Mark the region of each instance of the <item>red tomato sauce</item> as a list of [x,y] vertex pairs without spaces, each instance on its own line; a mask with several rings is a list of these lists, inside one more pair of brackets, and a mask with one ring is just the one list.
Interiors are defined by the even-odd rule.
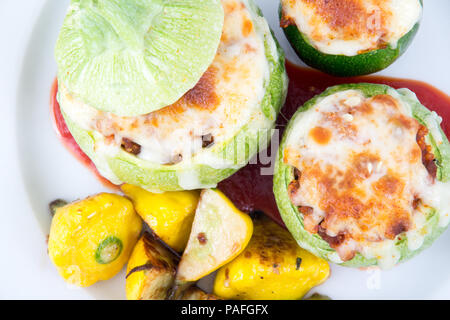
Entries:
[[[385,84],[395,88],[407,88],[415,92],[421,103],[431,110],[435,111],[443,118],[442,127],[446,135],[450,137],[450,97],[438,89],[426,83],[420,81],[379,76],[369,76],[346,78],[338,78],[307,68],[299,67],[287,61],[286,66],[290,80],[287,100],[277,121],[277,128],[282,130],[295,111],[307,101],[330,86],[347,83],[359,83],[363,82]],[[261,175],[261,168],[266,166],[259,164],[249,164],[229,178],[219,183],[219,187],[233,202],[240,209],[246,212],[263,211],[278,223],[283,225],[273,194],[273,175]],[[100,180],[106,186],[117,190],[116,186],[101,176],[92,162],[83,152],[73,138],[66,125],[56,98],[57,88],[57,81],[54,82],[51,93],[51,108],[57,133],[65,146],[75,157],[89,168]],[[280,132],[280,139],[283,133]]]
[[73,155],[93,173],[94,173],[102,184],[107,187],[116,190],[120,188],[108,180],[101,176],[93,162],[90,159],[81,149],[74,139],[67,126],[61,112],[59,104],[57,100],[58,84],[56,78],[52,85],[50,97],[50,105],[52,118],[54,123],[55,131],[65,147],[69,150],[69,152]]

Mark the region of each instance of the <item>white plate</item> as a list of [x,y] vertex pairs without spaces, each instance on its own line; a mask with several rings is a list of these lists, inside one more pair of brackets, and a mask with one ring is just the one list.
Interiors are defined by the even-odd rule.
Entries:
[[[95,285],[88,289],[69,288],[59,276],[49,260],[46,251],[46,236],[49,230],[50,218],[47,207],[48,203],[55,198],[75,199],[106,190],[89,171],[69,154],[56,137],[50,119],[48,102],[50,87],[56,72],[53,50],[59,27],[63,19],[68,0],[38,0],[28,1],[2,0],[0,6],[0,91],[3,119],[0,132],[2,138],[0,164],[2,171],[0,190],[0,241],[2,249],[0,261],[0,298],[107,299],[124,299],[124,271],[113,279]],[[450,250],[446,247],[450,240],[450,232],[445,232],[433,246],[415,258],[389,271],[363,271],[333,266],[331,278],[323,285],[315,290],[336,299],[377,299],[450,298]],[[424,80],[450,94],[450,62],[447,55],[450,50],[450,39],[448,35],[450,4],[449,0],[435,0],[426,2],[422,25],[415,40],[405,55],[381,74]],[[278,26],[277,13],[278,0],[257,0],[285,50],[289,59],[298,61]]]

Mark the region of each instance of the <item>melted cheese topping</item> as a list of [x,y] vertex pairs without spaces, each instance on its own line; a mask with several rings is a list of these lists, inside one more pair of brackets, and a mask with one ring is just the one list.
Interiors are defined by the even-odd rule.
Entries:
[[[152,113],[135,117],[122,117],[100,111],[77,100],[64,87],[60,86],[59,101],[66,115],[83,129],[98,132],[105,138],[96,143],[109,145],[119,151],[123,137],[140,145],[139,158],[158,164],[173,164],[189,160],[195,155],[214,167],[230,167],[229,163],[223,163],[218,159],[209,159],[204,145],[205,137],[213,140],[211,147],[233,138],[242,127],[254,118],[261,117],[262,112],[260,106],[265,94],[265,84],[270,75],[268,63],[265,56],[264,37],[257,32],[251,14],[241,0],[221,0],[226,14],[221,42],[215,60],[194,88],[189,91],[177,103]],[[190,177],[189,181],[196,180]],[[99,145],[97,150],[102,150]]]
[[379,49],[389,45],[396,49],[398,40],[410,31],[420,19],[422,10],[419,0],[282,0],[283,10],[282,27],[294,23],[315,48],[324,53],[338,55],[352,56],[372,50]]
[[312,108],[299,115],[289,136],[284,151],[284,162],[298,169],[298,179],[289,185],[290,198],[303,214],[305,229],[312,233],[317,233],[337,251],[341,261],[351,260],[357,251],[367,258],[376,258],[382,267],[394,266],[401,256],[395,245],[402,234],[406,234],[410,251],[422,246],[424,237],[427,233],[426,220],[430,207],[440,210],[440,226],[447,225],[450,196],[450,184],[439,182],[431,176],[422,162],[422,152],[417,141],[417,134],[421,125],[412,116],[410,106],[403,102],[394,90],[387,95],[380,95],[367,99],[360,91],[348,90],[333,94],[322,99]]

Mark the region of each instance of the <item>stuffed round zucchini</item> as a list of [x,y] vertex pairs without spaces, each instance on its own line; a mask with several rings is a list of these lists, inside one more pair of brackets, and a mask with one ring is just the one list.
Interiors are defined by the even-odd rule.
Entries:
[[450,220],[450,145],[440,126],[441,118],[419,103],[415,95],[407,89],[396,90],[385,85],[369,84],[348,84],[332,87],[309,101],[297,111],[289,123],[281,144],[275,168],[274,191],[283,221],[301,246],[320,257],[345,266],[358,267],[377,265],[383,268],[388,268],[408,259],[427,247],[438,237],[447,226]]
[[214,59],[223,28],[223,10],[219,0],[175,0],[171,1],[141,0],[72,0],[56,43],[55,54],[58,70],[58,80],[64,84],[77,99],[97,109],[124,116],[134,116],[151,112],[176,102],[184,93],[195,85]]
[[281,26],[292,46],[303,61],[312,67],[336,76],[357,76],[376,72],[386,68],[405,52],[417,32],[422,12],[422,0],[405,0],[399,1],[391,0],[281,0],[280,11]]
[[[284,56],[260,11],[251,0],[235,0],[209,1],[203,0],[198,3],[218,3],[224,11],[223,27],[215,55],[195,85],[185,92],[178,100],[162,99],[151,90],[132,93],[140,97],[137,101],[122,97],[128,90],[122,86],[122,80],[142,76],[146,71],[136,71],[135,65],[127,60],[119,70],[117,100],[95,100],[95,90],[83,91],[84,87],[80,86],[86,97],[73,90],[73,83],[64,76],[67,69],[66,64],[58,63],[59,71],[58,75],[59,87],[58,98],[65,121],[75,140],[94,163],[101,174],[115,184],[128,183],[153,191],[170,191],[211,187],[243,167],[259,148],[265,148],[279,110],[285,99],[287,88],[287,78],[284,66]],[[191,81],[191,75],[186,78],[181,72],[178,78],[172,76],[157,84],[168,92],[175,90],[177,94],[186,87],[179,82]],[[193,51],[184,56],[196,71],[199,64],[197,58],[205,61],[203,50],[208,50],[214,40],[209,40],[206,48],[200,45],[193,49],[190,43],[186,45]],[[159,57],[157,72],[163,78],[172,58]],[[203,29],[197,30],[195,26],[183,28],[188,34],[185,41],[202,36]],[[124,0],[115,2],[123,4],[123,12],[118,9],[117,15],[130,15],[128,8],[137,1]],[[95,38],[86,38],[89,47],[107,47],[106,43]],[[112,62],[99,55],[96,59],[98,70]],[[166,37],[165,45],[179,44],[180,36],[176,42],[170,34],[162,34]],[[185,74],[191,69],[191,65],[180,59],[180,67]],[[138,2],[151,3],[160,1],[147,0]],[[185,1],[163,1],[171,4]],[[77,71],[81,73],[92,71],[88,63],[88,71]],[[215,32],[215,21],[210,32]],[[209,17],[208,11],[201,12]],[[156,96],[159,102],[152,102]],[[151,101],[150,106],[146,106],[147,101]],[[65,48],[64,44],[56,47],[61,48]],[[179,50],[185,49],[182,43]],[[123,24],[129,20],[120,20]],[[165,106],[160,108],[162,100]]]

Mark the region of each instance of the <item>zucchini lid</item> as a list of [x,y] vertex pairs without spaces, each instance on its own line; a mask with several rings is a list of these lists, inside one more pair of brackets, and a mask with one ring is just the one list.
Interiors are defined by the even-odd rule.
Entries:
[[104,138],[100,133],[83,129],[75,123],[61,110],[67,125],[74,138],[81,148],[94,163],[101,174],[115,184],[127,183],[138,186],[151,191],[171,191],[212,187],[231,175],[246,164],[250,158],[260,150],[266,147],[270,140],[271,132],[278,113],[286,98],[288,82],[284,64],[284,54],[272,34],[258,7],[251,1],[243,0],[252,16],[255,28],[259,35],[264,39],[265,55],[269,66],[270,74],[264,83],[265,94],[260,106],[260,111],[251,120],[238,131],[234,137],[227,141],[202,150],[199,156],[203,155],[202,159],[214,160],[205,162],[196,156],[188,160],[172,165],[163,165],[143,160],[121,149],[117,154],[99,153],[94,147],[96,142]]
[[[430,124],[437,125],[438,131],[429,130],[427,138],[431,145],[432,151],[436,158],[437,172],[436,179],[442,182],[450,182],[450,144],[440,126],[438,117],[419,102],[414,93],[407,89],[394,89],[385,85],[362,83],[360,84],[347,84],[331,87],[322,93],[313,98],[300,107],[289,122],[281,142],[275,166],[274,181],[274,192],[277,204],[282,218],[287,227],[301,247],[326,260],[350,267],[364,267],[378,265],[377,259],[367,259],[358,252],[352,260],[344,262],[340,260],[335,250],[330,247],[328,243],[317,234],[312,234],[304,229],[303,216],[292,203],[288,193],[288,186],[294,178],[293,167],[284,163],[283,154],[289,134],[295,129],[295,123],[303,116],[304,112],[312,108],[322,99],[339,91],[352,90],[359,90],[368,98],[382,94],[392,95],[393,90],[399,94],[397,98],[410,105],[413,117],[429,129]],[[401,240],[396,239],[395,247],[400,253],[399,263],[409,259],[431,245],[434,240],[448,227],[439,226],[439,211],[432,209],[427,219],[426,226],[428,232],[421,247],[416,250],[410,250],[407,245],[407,238],[402,235]],[[435,141],[441,141],[440,145]]]
[[220,41],[224,17],[221,0],[72,0],[56,44],[55,53],[58,70],[58,80],[65,85],[72,94],[85,103],[101,110],[124,116],[133,116],[152,112],[173,103],[196,84],[213,60]]
[[[411,30],[399,39],[395,48],[393,48],[389,45],[384,48],[370,51],[353,56],[327,54],[320,51],[313,46],[307,36],[301,32],[295,24],[282,28],[289,42],[301,60],[310,66],[314,68],[335,76],[347,77],[370,74],[380,71],[386,68],[394,62],[404,53],[411,43],[416,35],[420,25],[420,21],[418,21]],[[279,10],[279,17],[282,18],[282,6],[280,3]]]

